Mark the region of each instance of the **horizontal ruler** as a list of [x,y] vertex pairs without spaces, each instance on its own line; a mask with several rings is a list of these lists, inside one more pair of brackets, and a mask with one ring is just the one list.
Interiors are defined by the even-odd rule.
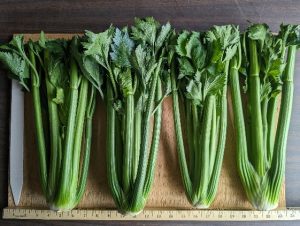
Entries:
[[111,220],[115,221],[124,220],[135,221],[139,220],[144,221],[151,221],[155,220],[162,221],[231,221],[258,221],[281,220],[300,220],[300,208],[269,211],[246,211],[233,210],[235,211],[227,210],[145,210],[136,216],[125,216],[120,214],[114,210],[74,210],[67,212],[59,212],[48,210],[22,209],[5,208],[3,211],[3,218],[8,219],[30,219],[53,220]]

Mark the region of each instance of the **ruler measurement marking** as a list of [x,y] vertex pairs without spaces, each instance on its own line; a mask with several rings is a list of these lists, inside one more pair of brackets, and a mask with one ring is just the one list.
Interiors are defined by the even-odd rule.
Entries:
[[67,212],[59,212],[48,210],[20,209],[5,208],[3,211],[3,218],[10,219],[34,219],[53,220],[57,219],[68,220],[133,220],[131,221],[140,220],[162,220],[160,221],[169,220],[174,220],[181,221],[185,220],[200,221],[237,221],[280,220],[300,220],[300,208],[271,211],[247,211],[243,210],[239,211],[225,210],[220,211],[216,210],[181,210],[183,211],[175,210],[144,210],[139,216],[124,216],[113,210],[75,210]]

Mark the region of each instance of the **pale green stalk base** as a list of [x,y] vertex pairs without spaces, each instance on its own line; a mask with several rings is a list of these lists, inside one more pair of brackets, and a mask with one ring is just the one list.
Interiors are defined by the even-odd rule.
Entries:
[[124,215],[133,216],[135,216],[139,214],[143,211],[143,207],[141,210],[136,212],[128,211],[125,212]]
[[262,211],[267,211],[276,209],[278,206],[278,202],[274,203],[271,203],[267,201],[258,200],[260,201],[260,203],[252,202],[251,203],[255,209]]
[[73,210],[71,209],[75,208],[76,204],[73,204],[73,202],[71,203],[70,201],[68,204],[64,205],[55,206],[57,205],[54,203],[49,204],[50,211],[51,210],[59,212],[63,212]]
[[273,200],[269,200],[271,199],[265,196],[267,195],[263,194],[261,194],[255,198],[249,198],[249,200],[254,208],[257,210],[263,211],[267,211],[276,209],[278,206],[279,199],[278,201],[278,199],[271,201]]
[[196,208],[199,209],[208,209],[210,206],[210,204],[198,204],[193,206]]
[[139,215],[142,211],[143,213],[144,206],[143,204],[143,206],[140,210],[136,211],[129,211],[131,210],[126,211],[123,213],[122,214],[134,217],[134,216]]

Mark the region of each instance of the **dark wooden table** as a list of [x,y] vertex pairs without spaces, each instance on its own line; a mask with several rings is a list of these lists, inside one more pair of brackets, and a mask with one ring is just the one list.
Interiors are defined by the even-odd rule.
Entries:
[[[14,33],[31,33],[43,30],[48,33],[74,33],[89,29],[95,31],[100,31],[108,27],[110,23],[121,26],[132,24],[134,17],[153,16],[162,22],[169,21],[178,29],[190,29],[201,30],[206,29],[215,24],[219,25],[231,23],[240,25],[242,30],[251,22],[255,23],[260,22],[267,23],[273,31],[277,31],[281,22],[300,24],[300,0],[294,0],[211,0],[152,0],[148,1],[142,0],[87,0],[83,1],[75,0],[62,0],[58,1],[42,0],[0,0],[0,43],[7,42]],[[298,54],[295,82],[295,94],[293,111],[288,143],[286,175],[286,190],[287,206],[292,207],[300,206],[300,149],[300,113],[300,59],[300,55]],[[4,75],[4,71],[0,68],[0,209],[7,206],[7,194],[9,139],[10,95],[11,83]],[[42,223],[50,225],[54,224],[61,225],[92,225],[100,222],[70,222],[8,221],[0,220],[0,225],[38,225]],[[202,225],[240,225],[239,222],[232,223],[226,222],[211,223],[203,222],[186,222],[185,225],[197,224]],[[283,225],[283,222],[271,222],[267,223],[255,222],[248,223],[244,225]],[[176,225],[176,222],[151,222],[152,225]],[[300,222],[285,222],[284,225],[300,225]],[[122,225],[137,225],[142,223],[123,222]],[[119,225],[119,222],[109,222],[113,225]]]

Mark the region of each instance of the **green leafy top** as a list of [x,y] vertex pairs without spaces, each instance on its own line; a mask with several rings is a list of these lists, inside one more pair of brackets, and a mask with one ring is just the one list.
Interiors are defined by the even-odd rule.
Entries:
[[103,82],[102,75],[107,74],[112,82],[113,88],[115,94],[117,93],[117,89],[113,79],[115,79],[113,73],[110,63],[109,55],[110,47],[114,33],[115,28],[111,26],[105,31],[97,34],[90,31],[85,31],[85,35],[81,41],[83,52],[81,56],[82,65],[82,70],[85,71],[86,76],[91,78],[90,80],[92,81],[100,92],[101,95],[103,95],[100,88]]
[[148,17],[144,19],[136,18],[135,19],[135,25],[131,27],[132,32],[132,36],[134,40],[139,41],[142,43],[146,44],[146,43],[150,45],[151,46],[155,46],[157,31],[160,25],[153,17]]
[[300,27],[299,25],[285,25],[281,24],[280,29],[278,35],[273,35],[270,31],[265,39],[265,47],[262,52],[262,62],[261,75],[263,79],[262,84],[262,92],[261,96],[262,99],[275,97],[277,95],[281,92],[282,80],[283,73],[285,68],[285,61],[286,49],[288,46],[295,45],[298,47],[300,43],[299,29]]
[[[41,86],[41,92],[42,106],[46,108],[45,104],[49,98],[57,105],[58,109],[58,113],[62,132],[63,132],[67,123],[68,118],[69,96],[69,86],[68,65],[69,41],[62,39],[47,39],[42,31],[39,41],[34,42],[30,40],[28,44],[38,60],[39,65],[43,71],[39,70],[46,85]],[[47,90],[43,91],[47,86]],[[47,95],[43,94],[47,93]]]
[[137,101],[137,108],[142,109],[148,97],[148,93],[150,90],[150,84],[154,73],[158,72],[161,80],[164,84],[163,98],[169,94],[170,90],[170,80],[169,73],[167,69],[167,58],[168,56],[166,50],[168,46],[170,37],[173,33],[173,29],[169,23],[162,25],[152,17],[147,17],[149,18],[141,19],[135,18],[135,24],[131,28],[131,34],[132,38],[137,44],[133,54],[132,62],[134,71],[137,75],[136,87],[139,97]]
[[111,44],[111,48],[112,50],[110,54],[112,60],[118,67],[123,68],[121,67],[130,68],[131,66],[131,59],[130,61],[131,53],[132,51],[134,46],[134,42],[129,38],[128,30],[126,26],[122,32],[118,27],[115,31],[115,34],[113,38],[113,43]]
[[280,30],[278,35],[282,40],[285,47],[293,45],[296,45],[298,48],[300,44],[300,25],[296,25],[286,24],[288,25],[281,24],[280,26]]
[[12,78],[17,80],[25,89],[29,91],[30,89],[30,80],[29,67],[30,69],[29,61],[27,57],[25,52],[25,48],[23,39],[23,35],[17,35],[13,37],[13,39],[7,44],[1,45],[0,48],[0,60],[3,64],[9,71],[10,73]]
[[224,26],[216,26],[212,27],[208,32],[207,30],[205,37],[205,41],[207,42],[208,48],[208,53],[210,60],[210,64],[223,63],[227,62],[235,55],[240,39],[239,27],[232,25],[226,25]]
[[55,39],[57,40],[51,40],[47,41],[46,40],[44,52],[45,50],[44,65],[45,69],[47,72],[50,81],[54,87],[61,88],[67,79],[66,80],[67,71],[67,67],[66,63],[67,61],[68,45],[67,41],[63,40]]
[[98,61],[96,60],[97,56],[93,55],[86,55],[84,52],[84,46],[81,44],[86,41],[87,37],[79,38],[81,37],[76,36],[72,39],[70,48],[71,50],[71,55],[76,61],[79,66],[82,73],[92,84],[99,92],[102,97],[103,97],[102,87],[103,83],[103,76],[101,73],[101,68]]
[[185,31],[179,35],[177,42],[176,51],[179,56],[181,56],[181,58],[179,58],[180,65],[181,65],[180,69],[181,75],[194,75],[197,70],[201,72],[205,65],[206,55],[207,52],[200,40],[200,33],[196,32],[189,32]]
[[253,40],[258,41],[259,45],[259,51],[262,51],[263,49],[264,44],[266,39],[270,35],[270,31],[268,25],[264,24],[252,24],[247,30],[247,34],[249,39]]
[[111,26],[110,28],[103,32],[97,34],[90,31],[86,31],[85,34],[84,41],[82,41],[82,43],[84,50],[84,55],[93,57],[99,64],[107,70],[109,70],[109,64],[108,60],[110,47],[112,40],[112,39],[114,32],[114,28]]
[[[96,34],[87,30],[82,43],[85,58],[90,57],[102,67],[112,83],[115,96],[118,100],[120,94],[127,95],[134,92],[134,88],[139,86],[133,84],[141,83],[141,87],[140,92],[147,96],[147,88],[152,75],[156,69],[158,60],[165,57],[165,48],[167,45],[167,41],[172,31],[170,24],[168,23],[162,26],[152,17],[150,17],[143,19],[135,18],[135,25],[131,27],[130,31],[126,28],[121,31],[112,27],[101,33]],[[131,37],[137,45],[135,47]]]
[[185,94],[186,98],[194,100],[194,103],[201,104],[203,98],[202,87],[202,83],[200,79],[202,75],[205,64],[206,58],[206,47],[201,43],[200,38],[200,33],[194,32],[183,31],[177,38],[177,44],[175,47],[176,52],[178,56],[179,70],[179,74],[178,79],[181,81],[179,85]]
[[46,38],[43,32],[41,32],[39,40],[34,42],[31,40],[28,41],[28,46],[31,52],[35,55],[36,63],[36,67],[39,72],[39,76],[43,82],[40,87],[41,92],[42,107],[47,108],[46,104],[49,99],[50,98],[54,103],[58,105],[58,111],[59,119],[62,124],[62,131],[67,123],[68,115],[67,117],[68,112],[69,90],[68,61],[69,54],[69,43],[71,42],[64,39],[50,39]]
[[282,76],[285,66],[285,50],[288,45],[290,45],[292,39],[296,42],[296,38],[292,38],[292,34],[296,34],[297,26],[285,25],[281,25],[281,29],[278,35],[273,35],[266,24],[253,24],[248,28],[246,32],[242,37],[242,65],[240,71],[245,77],[245,82],[244,91],[247,92],[248,86],[248,82],[247,77],[249,73],[250,67],[247,50],[249,42],[249,39],[256,41],[258,43],[257,54],[260,67],[261,93],[261,100],[267,99],[277,96],[281,91],[282,80]]
[[114,73],[115,83],[118,84],[120,90],[124,97],[134,94],[133,85],[133,76],[131,72],[132,62],[132,53],[134,46],[134,42],[129,38],[128,29],[125,27],[122,31],[117,28],[115,32],[111,46],[110,59],[111,57],[113,71]]
[[271,96],[275,96],[281,92],[281,86],[282,82],[281,77],[285,67],[285,61],[281,57],[283,50],[283,44],[282,46],[283,41],[277,36],[270,34],[265,41],[264,48],[261,55],[261,65],[262,87],[262,95],[261,93],[262,99]]
[[165,45],[166,45],[166,41],[169,37],[172,31],[170,23],[166,23],[166,24],[161,26],[159,22],[157,21],[152,17],[148,17],[144,19],[135,18],[135,22],[134,26],[131,27],[131,34],[133,39],[143,46],[149,46],[151,49],[153,56],[156,56],[156,58],[160,57],[160,52]]
[[239,41],[239,32],[237,27],[227,25],[229,26],[215,26],[210,30],[203,34],[196,32],[183,31],[177,38],[176,52],[179,65],[179,88],[185,93],[185,97],[192,100],[195,105],[203,105],[207,96],[210,95],[217,95],[221,94],[222,89],[226,84],[227,78],[226,65],[236,52]]

